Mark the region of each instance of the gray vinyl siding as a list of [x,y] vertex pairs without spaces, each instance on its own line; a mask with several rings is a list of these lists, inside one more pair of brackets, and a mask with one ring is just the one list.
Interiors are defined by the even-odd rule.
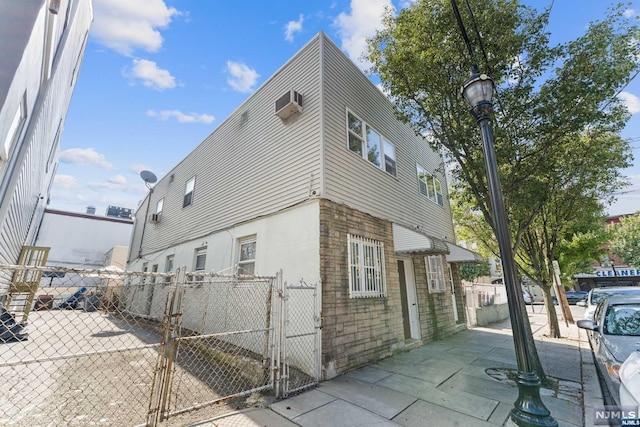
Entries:
[[[27,92],[27,116],[21,135],[12,150],[10,162],[3,162],[2,181],[7,188],[0,211],[0,263],[13,264],[17,262],[22,246],[33,244],[47,203],[49,187],[55,173],[55,154],[58,130],[66,115],[75,83],[71,78],[84,52],[85,42],[93,16],[91,2],[74,1],[66,29],[62,32],[63,24],[59,24],[60,37],[50,79],[41,86],[41,74],[33,71],[42,69],[43,30],[37,26],[33,32],[30,41],[26,44],[22,62],[16,69],[16,77],[8,92],[7,100],[16,101],[15,93],[21,94]],[[7,283],[0,283],[0,294],[6,291]],[[43,25],[42,19],[34,20],[34,26]],[[44,1],[39,13],[47,13]],[[13,114],[15,107],[5,105]],[[30,80],[25,80],[24,75],[30,75]],[[32,33],[31,27],[23,30]],[[63,8],[68,3],[62,1]],[[54,162],[48,164],[50,157]]]
[[[423,139],[417,136],[409,125],[397,120],[393,106],[360,70],[329,39],[325,39],[323,60],[324,144],[324,197],[381,218],[410,227],[419,226],[422,231],[439,238],[446,237],[453,242],[453,228],[445,178],[443,174],[441,156],[431,150]],[[347,109],[369,124],[396,147],[397,177],[390,175],[348,149],[346,114]],[[441,181],[444,203],[443,207],[419,193],[416,169],[416,162]]]
[[[310,190],[320,188],[320,80],[319,37],[316,37],[269,79],[208,136],[201,144],[155,185],[148,213],[155,212],[157,201],[164,197],[164,205],[160,222],[156,224],[148,223],[145,228],[142,249],[143,254],[161,250],[261,216],[273,213],[308,199]],[[303,95],[303,113],[289,118],[285,124],[275,114],[275,101],[292,88]],[[129,257],[132,261],[138,254],[148,199],[144,200],[135,215],[136,223]],[[183,209],[183,196],[186,182],[195,175],[196,179],[192,205]],[[241,115],[248,110],[248,121],[241,126]]]

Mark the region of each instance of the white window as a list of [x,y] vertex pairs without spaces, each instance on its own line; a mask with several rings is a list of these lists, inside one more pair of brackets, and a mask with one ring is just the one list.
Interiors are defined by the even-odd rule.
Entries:
[[156,205],[156,209],[155,213],[159,215],[162,213],[163,209],[164,202],[164,198],[163,198],[159,200],[158,201]]
[[206,254],[207,248],[205,247],[203,248],[197,248],[195,254],[194,271],[203,271],[205,270],[206,258]]
[[21,131],[26,118],[26,112],[24,96],[22,102],[18,106],[13,119],[9,127],[7,135],[5,137],[4,143],[0,152],[0,158],[3,160],[8,160],[11,152],[11,149],[15,143]]
[[347,236],[348,250],[349,282],[349,294],[351,298],[361,298],[386,297],[385,273],[384,244],[378,241],[348,234]]
[[237,266],[237,274],[242,275],[254,275],[255,273],[256,240],[255,236],[250,238],[246,238],[239,240],[239,248]]
[[[158,264],[153,264],[151,272],[153,273],[157,273],[158,271]],[[153,276],[151,278],[151,283],[156,283],[156,278],[157,277]]]
[[395,147],[378,132],[360,119],[351,112],[347,111],[348,141],[348,149],[365,159],[379,168],[394,176],[397,174],[396,168]]
[[433,255],[425,257],[425,263],[427,266],[427,273],[429,288],[430,292],[445,292],[445,282],[444,271],[443,267],[442,256],[438,255]]
[[443,197],[442,193],[441,184],[439,180],[434,177],[431,173],[427,172],[424,168],[417,164],[417,175],[419,187],[419,192],[424,195],[431,200],[437,203],[442,206],[443,204]]
[[[195,253],[194,262],[194,272],[204,272],[206,263],[206,252],[208,248],[205,247],[196,249]],[[204,282],[204,275],[195,275],[191,277],[193,277],[193,281],[198,282]]]
[[[167,273],[171,273],[173,272],[174,264],[174,255],[171,255],[166,257],[165,263],[165,267],[164,272]],[[165,280],[165,283],[170,283],[171,278],[167,277]]]
[[186,207],[192,204],[193,200],[193,196],[195,185],[195,177],[193,177],[186,183],[185,188],[185,192],[183,202],[183,207]]

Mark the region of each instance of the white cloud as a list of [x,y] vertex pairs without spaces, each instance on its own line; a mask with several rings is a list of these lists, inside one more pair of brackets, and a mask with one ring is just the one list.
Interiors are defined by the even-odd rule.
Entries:
[[247,93],[252,91],[253,87],[256,83],[259,76],[260,76],[255,70],[250,68],[246,64],[230,61],[226,62],[227,67],[226,72],[230,75],[227,79],[227,83],[235,90],[242,93]]
[[108,179],[108,182],[114,184],[123,186],[127,185],[127,181],[125,177],[119,174],[115,176]]
[[72,175],[57,174],[54,179],[54,185],[59,188],[66,190],[69,190],[80,187],[78,182]]
[[391,0],[351,0],[351,14],[343,12],[334,20],[334,25],[337,27],[341,42],[342,49],[346,51],[347,55],[362,69],[369,68],[370,64],[360,58],[366,50],[366,39],[375,35],[376,30],[382,28],[382,16],[386,7],[393,7]]
[[123,70],[123,76],[133,79],[139,79],[145,87],[151,88],[160,91],[167,89],[171,89],[176,87],[175,78],[167,70],[159,68],[156,63],[156,62],[144,59],[134,59],[132,62],[132,68]]
[[304,19],[304,17],[301,13],[299,16],[299,20],[297,21],[290,21],[286,24],[285,29],[285,40],[291,42],[293,41],[293,37],[294,33],[300,32],[302,30],[302,26]]
[[624,103],[631,114],[635,114],[640,112],[640,98],[628,92],[621,92],[618,96]]
[[625,9],[623,13],[625,17],[630,18],[636,15],[637,14],[636,10],[628,8],[629,9]]
[[83,149],[79,148],[75,148],[71,149],[65,150],[60,153],[60,161],[64,163],[69,163],[82,166],[96,166],[104,169],[108,169],[112,168],[112,164],[108,162],[103,154],[97,152],[92,148]]
[[180,15],[179,11],[166,5],[163,0],[94,0],[94,20],[91,30],[92,35],[96,37],[100,43],[126,56],[130,56],[134,50],[141,49],[150,52],[156,52],[161,48],[163,40],[158,29],[166,28],[170,23],[173,16]]
[[214,116],[206,114],[188,113],[184,113],[180,111],[176,110],[165,110],[161,111],[149,110],[145,112],[148,117],[153,117],[165,121],[172,117],[176,118],[179,123],[204,123],[206,124],[211,123],[215,120]]

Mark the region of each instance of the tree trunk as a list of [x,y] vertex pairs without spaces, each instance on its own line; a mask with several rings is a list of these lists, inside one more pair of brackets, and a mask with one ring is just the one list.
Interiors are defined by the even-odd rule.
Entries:
[[543,292],[545,307],[546,308],[549,327],[549,336],[553,338],[561,338],[560,329],[554,303],[553,302],[551,294],[551,290],[549,286],[540,286]]

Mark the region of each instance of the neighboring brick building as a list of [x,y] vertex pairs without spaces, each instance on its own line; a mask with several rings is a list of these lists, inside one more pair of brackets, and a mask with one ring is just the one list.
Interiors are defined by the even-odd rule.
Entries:
[[140,271],[169,271],[183,265],[189,270],[271,275],[282,268],[285,282],[318,283],[321,289],[322,309],[321,347],[323,378],[328,378],[409,347],[450,335],[465,324],[462,294],[457,263],[477,261],[476,254],[456,246],[442,158],[407,124],[397,120],[393,105],[323,33],[319,34],[270,78],[191,153],[157,183],[137,212],[127,268]]

